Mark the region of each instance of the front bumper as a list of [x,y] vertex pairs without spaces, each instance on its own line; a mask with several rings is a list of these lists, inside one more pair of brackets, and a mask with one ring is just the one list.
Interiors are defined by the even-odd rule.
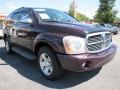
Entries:
[[89,71],[103,66],[103,65],[107,63],[113,59],[115,55],[117,47],[114,45],[112,45],[108,50],[98,53],[94,54],[96,53],[92,54],[88,54],[74,55],[67,55],[57,54],[58,58],[63,69],[64,69],[77,72]]

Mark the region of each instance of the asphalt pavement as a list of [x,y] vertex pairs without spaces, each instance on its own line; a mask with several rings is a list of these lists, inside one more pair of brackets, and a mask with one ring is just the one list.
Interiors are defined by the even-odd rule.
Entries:
[[4,44],[3,40],[0,40],[0,90],[52,90],[56,89],[69,90],[120,90],[120,34],[116,35],[113,35],[113,43],[117,45],[118,48],[117,51],[115,58],[109,63],[104,66],[100,69],[95,70],[93,71],[80,73],[70,72],[65,72],[62,78],[56,81],[49,81],[42,77],[37,66],[36,62],[32,61],[29,61],[25,58],[17,54],[8,55],[5,50]]

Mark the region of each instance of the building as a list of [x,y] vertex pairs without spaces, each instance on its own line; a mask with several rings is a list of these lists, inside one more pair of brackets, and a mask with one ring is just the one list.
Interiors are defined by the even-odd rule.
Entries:
[[1,14],[0,12],[0,21],[2,18],[2,20],[6,18],[7,14]]
[[7,14],[1,14],[0,12],[0,26],[3,25],[4,19],[6,18]]

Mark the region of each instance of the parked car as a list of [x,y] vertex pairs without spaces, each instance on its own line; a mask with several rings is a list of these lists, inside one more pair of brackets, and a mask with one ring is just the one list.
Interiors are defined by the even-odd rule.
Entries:
[[3,36],[3,28],[4,27],[0,26],[0,38],[3,38],[4,34]]
[[110,24],[99,24],[102,26],[106,28],[107,28],[107,30],[111,32],[111,33],[115,35],[119,32],[119,28],[115,26],[113,26]]
[[4,33],[4,37],[6,52],[10,55],[13,51],[25,57],[29,60],[37,60],[41,73],[44,77],[50,80],[55,80],[59,78],[61,76],[64,69],[77,72],[89,71],[101,67],[107,63],[112,60],[116,52],[116,47],[112,42],[112,38],[110,32],[109,32],[105,29],[85,24],[80,23],[72,17],[65,13],[61,11],[53,9],[43,8],[27,8],[23,7],[16,10],[11,13],[6,19],[4,23],[5,27]]
[[[120,28],[116,26],[113,26],[113,29],[116,30],[117,35],[120,31]],[[115,34],[115,33],[114,32],[114,34]]]

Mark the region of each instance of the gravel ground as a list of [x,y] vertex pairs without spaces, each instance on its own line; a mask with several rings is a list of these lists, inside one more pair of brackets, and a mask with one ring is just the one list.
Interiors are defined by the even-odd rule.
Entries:
[[54,81],[49,81],[43,78],[39,72],[39,70],[36,63],[32,61],[32,62],[27,60],[21,56],[17,55],[19,54],[7,55],[4,48],[4,44],[3,40],[0,40],[0,90],[51,90],[55,89],[72,90],[120,90],[120,34],[116,35],[113,35],[113,41],[117,46],[118,48],[117,53],[113,61],[112,61],[106,65],[100,70],[96,70],[88,72],[78,73],[72,72],[68,72],[64,73],[64,75],[60,80]]

